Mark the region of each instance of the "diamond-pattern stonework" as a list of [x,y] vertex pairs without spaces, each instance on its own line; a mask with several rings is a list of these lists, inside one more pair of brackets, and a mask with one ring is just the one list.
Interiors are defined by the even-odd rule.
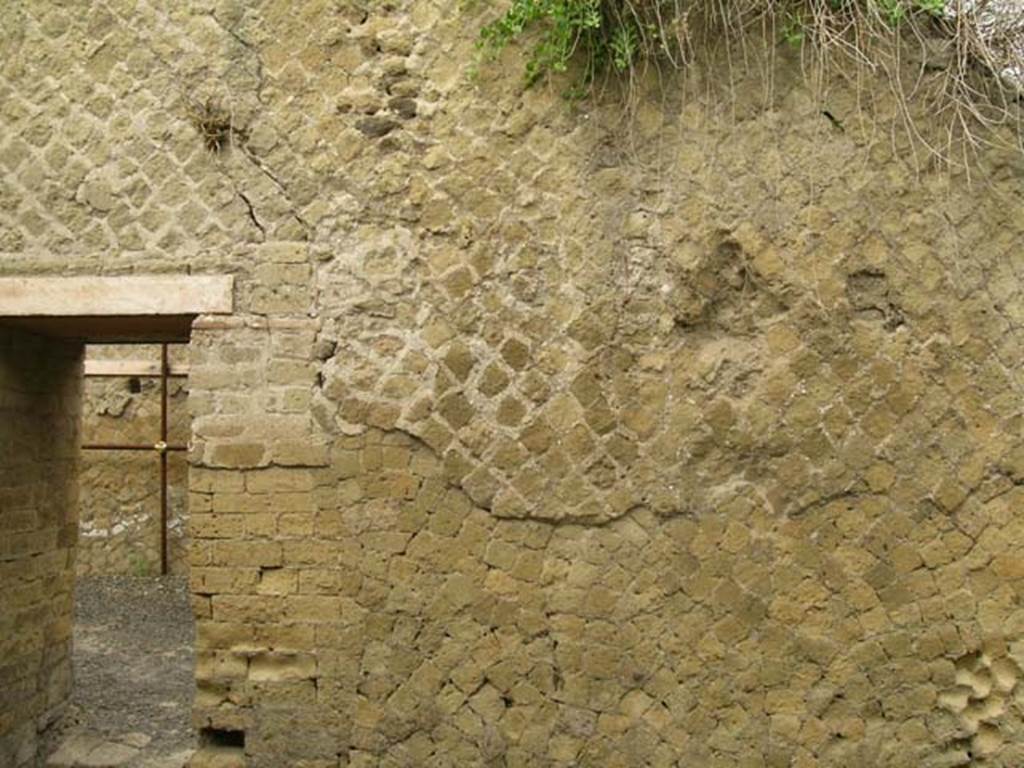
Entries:
[[[1016,694],[1024,629],[1024,385],[1024,209],[1019,155],[986,148],[973,162],[972,179],[913,156],[881,85],[862,101],[837,82],[827,96],[845,131],[821,117],[821,104],[783,60],[768,98],[759,74],[737,77],[729,95],[663,80],[624,121],[620,101],[565,102],[558,83],[523,90],[516,51],[474,67],[476,31],[494,9],[428,0],[373,3],[284,0],[111,1],[87,3],[7,2],[0,34],[0,274],[232,273],[236,278],[236,315],[198,319],[191,344],[190,564],[198,631],[196,727],[244,732],[247,766],[709,766],[1018,766],[1024,763],[1024,712]],[[0,763],[13,754],[28,711],[0,698]],[[211,151],[197,121],[208,105],[227,124],[224,147]],[[26,650],[45,631],[23,621],[17,630]],[[0,588],[21,577],[0,557]]]

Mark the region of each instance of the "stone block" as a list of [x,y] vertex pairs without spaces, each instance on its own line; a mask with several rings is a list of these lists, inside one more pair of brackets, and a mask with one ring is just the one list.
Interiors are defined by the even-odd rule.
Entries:
[[288,492],[302,492],[311,491],[313,487],[312,475],[309,471],[297,469],[281,469],[272,468],[261,471],[246,473],[246,491],[254,494]]
[[205,453],[204,462],[206,466],[214,468],[239,469],[257,467],[266,464],[267,446],[261,443],[221,443],[210,446]]
[[254,654],[249,661],[248,677],[253,682],[274,682],[311,679],[317,677],[317,662],[315,657],[309,654],[268,652]]

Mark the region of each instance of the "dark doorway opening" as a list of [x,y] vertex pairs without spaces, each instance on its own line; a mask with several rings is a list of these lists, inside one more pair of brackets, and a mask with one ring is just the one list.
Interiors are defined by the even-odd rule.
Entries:
[[195,750],[195,736],[190,719],[194,688],[194,622],[187,584],[187,444],[190,431],[187,412],[187,344],[87,345],[84,366],[79,487],[79,533],[75,579],[72,660],[74,684],[65,714],[53,734],[48,765],[57,768],[100,765],[130,768],[183,768]]

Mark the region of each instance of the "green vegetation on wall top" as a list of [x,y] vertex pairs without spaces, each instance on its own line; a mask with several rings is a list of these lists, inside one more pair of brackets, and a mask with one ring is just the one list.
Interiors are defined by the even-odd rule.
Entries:
[[624,72],[651,60],[679,65],[688,60],[696,45],[717,35],[740,35],[755,29],[775,29],[777,39],[799,44],[813,39],[836,41],[838,35],[863,38],[865,32],[888,37],[907,21],[924,19],[939,20],[945,15],[946,0],[722,0],[514,0],[504,14],[481,29],[480,48],[495,54],[516,40],[529,39],[531,45],[525,72],[527,84],[532,84],[546,76],[567,71],[575,60],[581,64],[580,77],[586,83],[603,71]]
[[[1020,100],[1024,97],[1024,23],[1015,0],[696,0],[511,0],[502,13],[481,28],[478,44],[485,57],[492,57],[514,44],[524,48],[526,86],[566,72],[571,94],[585,95],[607,76],[631,83],[648,68],[684,70],[697,59],[714,63],[716,54],[726,53],[730,68],[738,61],[751,61],[749,44],[759,39],[768,55],[778,45],[798,48],[814,74],[829,71],[845,78],[854,73],[880,74],[889,81],[886,90],[904,102],[921,101],[947,147],[935,150],[943,156],[957,138],[973,146],[989,142],[996,129],[1009,125],[1012,144],[1022,143]],[[897,110],[908,120],[911,109]],[[859,88],[867,81],[855,75]],[[910,132],[920,137],[917,126]]]

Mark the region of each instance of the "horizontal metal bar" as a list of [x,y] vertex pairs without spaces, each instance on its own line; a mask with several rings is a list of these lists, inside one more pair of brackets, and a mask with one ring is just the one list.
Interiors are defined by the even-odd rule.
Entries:
[[[161,374],[159,361],[133,360],[112,360],[86,359],[84,369],[85,377],[120,377],[143,378],[159,378]],[[168,377],[185,377],[189,375],[190,367],[188,363],[170,363]]]
[[[84,444],[80,447],[85,450],[112,450],[135,451],[148,451],[159,452],[160,449],[153,445],[117,444]],[[166,445],[163,450],[170,451],[188,451],[187,446],[181,445]]]

